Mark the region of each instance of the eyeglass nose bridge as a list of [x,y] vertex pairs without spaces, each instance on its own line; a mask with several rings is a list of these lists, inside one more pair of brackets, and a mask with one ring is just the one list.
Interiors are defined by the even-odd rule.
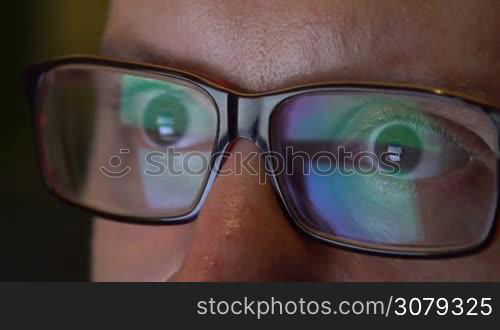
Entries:
[[228,122],[230,135],[230,139],[234,139],[239,138],[247,140],[255,144],[261,151],[269,151],[269,138],[270,120],[271,114],[274,109],[281,101],[289,96],[288,93],[282,94],[270,95],[255,97],[246,97],[234,95],[230,95],[228,111]]
[[241,138],[257,144],[259,137],[259,124],[261,120],[262,99],[258,98],[250,98],[234,97],[238,99],[233,104],[237,105],[234,109],[229,109],[229,112],[233,111],[236,118],[230,125],[232,124],[236,126],[234,132],[234,138]]

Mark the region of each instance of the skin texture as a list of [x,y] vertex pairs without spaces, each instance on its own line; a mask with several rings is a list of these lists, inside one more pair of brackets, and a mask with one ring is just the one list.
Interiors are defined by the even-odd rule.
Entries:
[[[179,68],[197,73],[241,91],[260,92],[311,82],[351,80],[366,81],[404,82],[451,89],[500,105],[500,43],[498,38],[500,6],[498,1],[252,1],[175,1],[153,0],[145,1],[121,0],[112,2],[107,28],[103,40],[104,55]],[[151,226],[124,224],[100,220],[95,222],[93,244],[93,280],[158,281],[270,281],[274,280],[347,281],[445,281],[500,280],[500,243],[496,231],[491,244],[479,253],[459,258],[429,260],[392,258],[360,254],[324,245],[295,230],[281,210],[270,185],[260,185],[256,176],[241,175],[218,177],[198,219],[194,223],[178,226]],[[231,150],[246,153],[257,149],[247,141],[237,141]],[[230,160],[224,167],[235,167],[236,163]]]

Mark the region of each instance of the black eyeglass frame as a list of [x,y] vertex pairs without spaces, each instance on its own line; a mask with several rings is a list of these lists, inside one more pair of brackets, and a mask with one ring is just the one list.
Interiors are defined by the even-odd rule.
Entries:
[[[37,90],[45,74],[57,68],[65,66],[100,67],[110,69],[123,70],[140,75],[151,75],[160,80],[167,77],[183,80],[198,87],[211,98],[217,111],[217,134],[213,152],[220,156],[212,157],[211,170],[204,184],[203,191],[195,206],[190,212],[180,216],[164,218],[152,218],[118,215],[89,207],[69,199],[56,191],[47,180],[42,169],[42,179],[47,190],[53,195],[64,202],[102,218],[123,222],[153,225],[162,224],[183,224],[195,220],[200,212],[225,160],[222,156],[232,142],[239,138],[247,139],[254,143],[264,152],[271,152],[270,133],[270,119],[273,112],[283,102],[295,96],[313,92],[338,91],[344,89],[415,92],[437,96],[457,99],[480,108],[491,118],[497,129],[497,137],[500,142],[500,110],[479,99],[443,89],[431,88],[408,84],[393,84],[374,82],[334,82],[307,84],[263,93],[244,93],[232,90],[198,75],[167,67],[94,56],[68,56],[47,61],[28,67],[25,72],[25,87],[29,104],[31,109],[37,155],[42,164],[41,132],[37,120],[40,109],[37,98]],[[497,223],[498,209],[498,195],[495,209],[495,218],[487,236],[480,243],[465,247],[419,248],[403,250],[397,247],[393,248],[383,244],[376,244],[333,237],[328,238],[299,221],[297,213],[284,195],[276,175],[270,175],[272,186],[284,212],[295,226],[308,235],[330,245],[358,252],[387,256],[412,257],[445,257],[460,256],[476,252],[490,244]],[[500,186],[500,175],[498,178],[497,187]],[[500,164],[500,159],[497,163],[497,170]],[[271,169],[273,164],[269,164]]]

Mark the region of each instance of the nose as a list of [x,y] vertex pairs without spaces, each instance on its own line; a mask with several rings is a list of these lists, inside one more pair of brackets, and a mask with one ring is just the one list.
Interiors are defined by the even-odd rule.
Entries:
[[[177,281],[257,281],[290,280],[313,280],[305,267],[309,255],[307,239],[292,226],[281,209],[268,178],[263,180],[265,173],[262,157],[259,157],[257,146],[247,140],[239,140],[231,147],[231,155],[224,164],[223,172],[232,174],[218,177],[194,226],[194,235],[181,268],[171,279]],[[241,168],[242,159],[249,160],[246,168]],[[253,174],[250,168],[257,170]]]

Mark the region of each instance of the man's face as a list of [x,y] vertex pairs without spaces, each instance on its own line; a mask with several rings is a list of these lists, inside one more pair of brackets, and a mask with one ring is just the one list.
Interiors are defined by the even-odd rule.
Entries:
[[[498,37],[500,6],[498,1],[347,1],[213,1],[122,0],[113,2],[103,42],[105,55],[178,68],[197,73],[241,91],[260,92],[312,82],[337,81],[379,81],[393,83],[409,83],[445,88],[484,99],[490,103],[500,105],[500,41]],[[249,281],[282,280],[340,281],[500,280],[500,274],[498,230],[491,245],[477,254],[456,258],[431,260],[373,256],[348,251],[325,245],[295,230],[281,210],[270,185],[260,184],[257,176],[245,175],[218,177],[197,220],[188,224],[176,226],[150,226],[125,224],[108,221],[95,221],[93,244],[93,280],[162,281]],[[256,151],[256,146],[246,141],[237,141],[230,149],[244,154]],[[224,166],[229,169],[238,165],[231,158]]]

